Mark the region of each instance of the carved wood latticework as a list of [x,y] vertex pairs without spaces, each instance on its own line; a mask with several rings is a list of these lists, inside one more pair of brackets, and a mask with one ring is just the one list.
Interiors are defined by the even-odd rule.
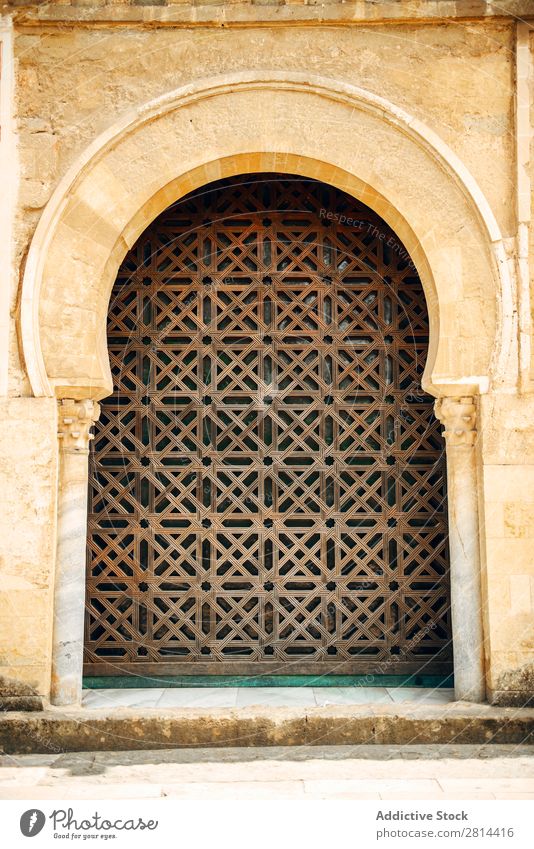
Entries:
[[443,441],[430,399],[419,387],[428,347],[428,315],[420,281],[396,235],[364,205],[324,184],[280,175],[256,175],[215,183],[173,205],[146,230],[122,263],[110,302],[108,336],[115,393],[104,401],[91,453],[85,670],[89,673],[151,672],[186,673],[449,672],[452,664]]

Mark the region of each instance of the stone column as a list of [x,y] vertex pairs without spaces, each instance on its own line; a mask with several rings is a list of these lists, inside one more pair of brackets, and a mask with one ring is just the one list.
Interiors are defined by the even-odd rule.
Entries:
[[436,403],[436,414],[444,426],[444,435],[446,443],[448,496],[451,597],[455,691],[455,699],[482,703],[485,699],[485,684],[479,540],[479,527],[475,446],[476,438],[476,409],[474,397],[440,398]]
[[55,573],[51,700],[55,705],[69,705],[81,702],[84,626],[88,469],[89,441],[93,438],[89,430],[99,416],[100,410],[98,403],[88,400],[80,401],[64,400],[59,403],[58,435],[60,446],[57,545]]

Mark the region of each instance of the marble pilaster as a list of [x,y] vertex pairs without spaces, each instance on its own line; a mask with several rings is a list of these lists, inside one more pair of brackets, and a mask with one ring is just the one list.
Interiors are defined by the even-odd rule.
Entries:
[[475,448],[476,436],[476,407],[473,396],[455,398],[450,397],[440,398],[436,403],[436,414],[444,426],[444,435],[446,443],[449,522],[450,571],[455,693],[455,699],[482,703],[485,699],[485,678],[479,542],[479,526]]
[[85,590],[85,574],[89,440],[93,438],[89,430],[100,414],[99,404],[89,400],[80,401],[64,400],[59,405],[59,425],[58,436],[60,443],[57,549],[55,577],[51,696],[52,703],[58,705],[72,705],[80,703],[82,683]]

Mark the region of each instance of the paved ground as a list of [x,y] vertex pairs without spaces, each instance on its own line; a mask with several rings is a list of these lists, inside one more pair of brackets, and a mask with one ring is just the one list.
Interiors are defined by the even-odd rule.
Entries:
[[452,702],[454,698],[453,689],[397,688],[363,687],[354,686],[350,687],[294,687],[190,688],[110,689],[88,690],[84,692],[83,707],[90,709],[116,707],[170,708],[175,707],[234,707],[258,705],[312,707],[316,706],[339,705],[389,704],[411,702],[421,704],[440,704]]
[[184,799],[449,799],[534,799],[534,746],[382,746],[359,746],[202,749],[9,756],[0,756],[0,799],[93,799],[170,797]]

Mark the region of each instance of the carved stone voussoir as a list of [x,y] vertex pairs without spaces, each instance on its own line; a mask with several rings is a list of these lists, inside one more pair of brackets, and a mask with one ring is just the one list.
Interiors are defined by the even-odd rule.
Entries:
[[78,453],[88,453],[89,441],[94,438],[90,431],[93,424],[98,420],[100,413],[100,404],[91,400],[76,401],[69,399],[60,401],[59,408],[58,437],[64,451]]
[[448,445],[455,446],[459,445],[474,446],[476,438],[476,408],[473,396],[455,398],[451,397],[439,398],[435,404],[436,415],[444,427],[443,434]]

